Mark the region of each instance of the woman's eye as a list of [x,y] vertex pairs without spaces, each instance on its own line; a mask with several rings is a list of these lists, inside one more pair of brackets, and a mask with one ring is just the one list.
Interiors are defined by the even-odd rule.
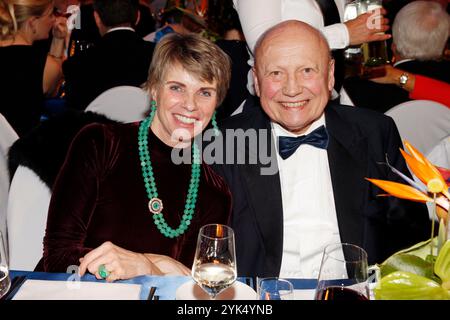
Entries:
[[170,88],[170,90],[177,91],[181,91],[182,89],[180,86],[176,85],[172,85],[168,88]]
[[205,97],[211,97],[212,95],[213,94],[209,91],[201,91],[200,94]]

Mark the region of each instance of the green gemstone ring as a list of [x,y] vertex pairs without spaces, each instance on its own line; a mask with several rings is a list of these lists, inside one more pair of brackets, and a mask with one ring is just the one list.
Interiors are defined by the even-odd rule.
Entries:
[[101,264],[98,269],[98,272],[101,278],[106,279],[109,275],[109,273],[106,268],[104,264]]

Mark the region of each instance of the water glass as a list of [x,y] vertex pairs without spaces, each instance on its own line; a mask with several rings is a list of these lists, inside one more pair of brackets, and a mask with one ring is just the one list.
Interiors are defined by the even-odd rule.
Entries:
[[6,254],[6,245],[5,247],[6,242],[5,242],[2,234],[0,231],[0,298],[4,296],[7,293],[9,289],[11,284],[9,274],[8,264],[8,260]]
[[293,284],[289,281],[285,279],[274,277],[268,278],[258,278],[257,281],[258,285],[257,288],[258,300],[293,300],[294,291]]

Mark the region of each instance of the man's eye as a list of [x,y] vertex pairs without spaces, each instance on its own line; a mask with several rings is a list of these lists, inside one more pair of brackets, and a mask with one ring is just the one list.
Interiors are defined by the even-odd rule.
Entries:
[[280,76],[281,74],[281,72],[279,71],[272,71],[270,74],[273,76]]

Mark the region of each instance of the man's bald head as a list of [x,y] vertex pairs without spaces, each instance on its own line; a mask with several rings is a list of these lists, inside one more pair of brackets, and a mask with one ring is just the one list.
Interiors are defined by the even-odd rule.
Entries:
[[280,23],[270,28],[263,33],[258,40],[255,45],[254,54],[256,62],[258,61],[258,57],[267,45],[270,45],[271,40],[275,37],[288,35],[289,34],[294,34],[298,36],[300,42],[303,38],[307,38],[311,40],[316,41],[323,52],[326,52],[330,59],[332,59],[331,54],[330,48],[326,39],[322,33],[318,30],[308,24],[301,21],[295,20],[288,20]]

